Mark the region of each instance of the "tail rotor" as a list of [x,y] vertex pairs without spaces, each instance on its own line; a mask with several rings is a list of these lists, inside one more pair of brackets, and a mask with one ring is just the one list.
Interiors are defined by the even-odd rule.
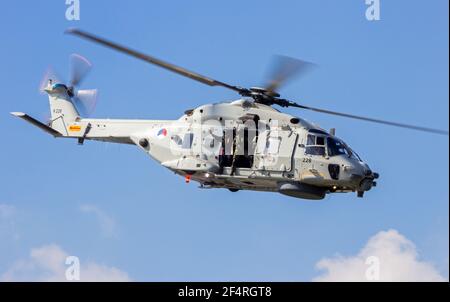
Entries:
[[84,57],[78,54],[72,54],[70,57],[70,86],[73,87],[79,86],[84,79],[90,71],[92,67],[92,64]]
[[39,88],[40,93],[49,92],[46,90],[51,89],[57,85],[62,85],[67,89],[67,93],[77,110],[84,116],[90,116],[95,109],[98,99],[98,89],[79,89],[81,84],[89,73],[92,68],[92,64],[84,57],[78,54],[71,54],[69,62],[70,70],[69,75],[70,79],[67,85],[62,82],[60,77],[56,74],[52,68],[48,68],[41,81]]
[[88,89],[86,90],[76,90],[76,92],[72,99],[73,99],[75,105],[81,112],[84,116],[89,116],[94,112],[97,102],[98,90],[96,89]]
[[68,89],[74,103],[78,110],[85,116],[90,116],[95,109],[97,103],[98,89],[77,89],[89,73],[93,65],[84,57],[78,54],[72,54],[70,57],[70,85]]

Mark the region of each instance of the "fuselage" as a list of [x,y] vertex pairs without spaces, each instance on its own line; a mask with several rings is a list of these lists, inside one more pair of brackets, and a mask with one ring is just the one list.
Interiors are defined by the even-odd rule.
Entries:
[[233,191],[242,190],[273,191],[300,198],[321,199],[329,192],[362,192],[370,190],[374,183],[376,176],[354,151],[349,148],[344,142],[316,126],[302,119],[278,111],[271,107],[246,100],[239,100],[233,102],[204,105],[192,110],[188,110],[180,119],[173,121],[161,121],[153,124],[147,129],[131,136],[132,140],[153,158],[166,167],[190,180],[199,182],[203,188],[227,188]]
[[357,192],[360,197],[376,184],[377,173],[373,173],[354,151],[341,140],[317,126],[302,119],[279,111],[269,106],[255,102],[251,99],[241,99],[236,101],[204,105],[187,111],[177,120],[147,120],[82,118],[74,106],[66,86],[55,84],[46,87],[49,98],[52,120],[46,125],[22,113],[13,113],[56,137],[76,138],[81,145],[85,140],[93,140],[136,145],[163,166],[186,178],[187,181],[198,181],[202,188],[226,188],[232,191],[248,190],[277,192],[294,197],[309,199],[323,199],[327,193],[340,192]]

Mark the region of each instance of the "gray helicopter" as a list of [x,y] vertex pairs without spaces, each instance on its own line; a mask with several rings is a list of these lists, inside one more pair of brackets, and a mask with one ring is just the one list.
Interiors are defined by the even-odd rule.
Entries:
[[72,55],[71,78],[69,85],[63,84],[50,74],[46,76],[41,89],[48,94],[52,118],[45,124],[22,112],[12,112],[12,114],[25,120],[56,137],[75,138],[80,145],[89,140],[135,145],[163,166],[185,178],[186,182],[197,181],[201,188],[225,188],[233,192],[244,190],[275,192],[298,198],[320,200],[330,193],[356,192],[358,197],[363,197],[365,192],[376,186],[379,175],[371,169],[351,147],[335,135],[334,129],[327,131],[303,119],[279,111],[271,106],[291,107],[366,121],[438,134],[449,135],[446,131],[364,117],[306,106],[283,98],[276,92],[285,82],[296,74],[304,72],[312,67],[310,63],[286,57],[278,57],[278,65],[270,82],[264,87],[245,88],[224,83],[174,65],[78,29],[69,29],[68,33],[105,46],[210,86],[220,86],[234,91],[242,97],[235,101],[203,105],[197,108],[188,110],[177,120],[147,120],[86,118],[80,112],[91,112],[96,102],[97,91],[93,89],[87,90],[77,88],[92,66],[86,59],[78,55]]

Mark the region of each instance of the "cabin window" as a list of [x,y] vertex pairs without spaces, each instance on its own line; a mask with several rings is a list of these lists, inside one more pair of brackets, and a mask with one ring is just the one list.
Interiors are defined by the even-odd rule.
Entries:
[[191,149],[193,141],[194,135],[193,133],[186,133],[184,136],[182,143],[182,148],[185,149]]
[[176,143],[174,144],[181,145],[182,145],[182,140],[180,136],[176,135],[174,135],[173,137],[172,135],[172,140]]

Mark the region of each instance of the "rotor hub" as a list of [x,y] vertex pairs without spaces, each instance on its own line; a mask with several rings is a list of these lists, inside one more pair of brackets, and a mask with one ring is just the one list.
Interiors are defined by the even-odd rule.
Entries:
[[252,95],[255,94],[259,95],[262,94],[271,97],[280,97],[280,94],[274,91],[271,91],[264,88],[258,87],[252,87],[248,90],[250,90]]

